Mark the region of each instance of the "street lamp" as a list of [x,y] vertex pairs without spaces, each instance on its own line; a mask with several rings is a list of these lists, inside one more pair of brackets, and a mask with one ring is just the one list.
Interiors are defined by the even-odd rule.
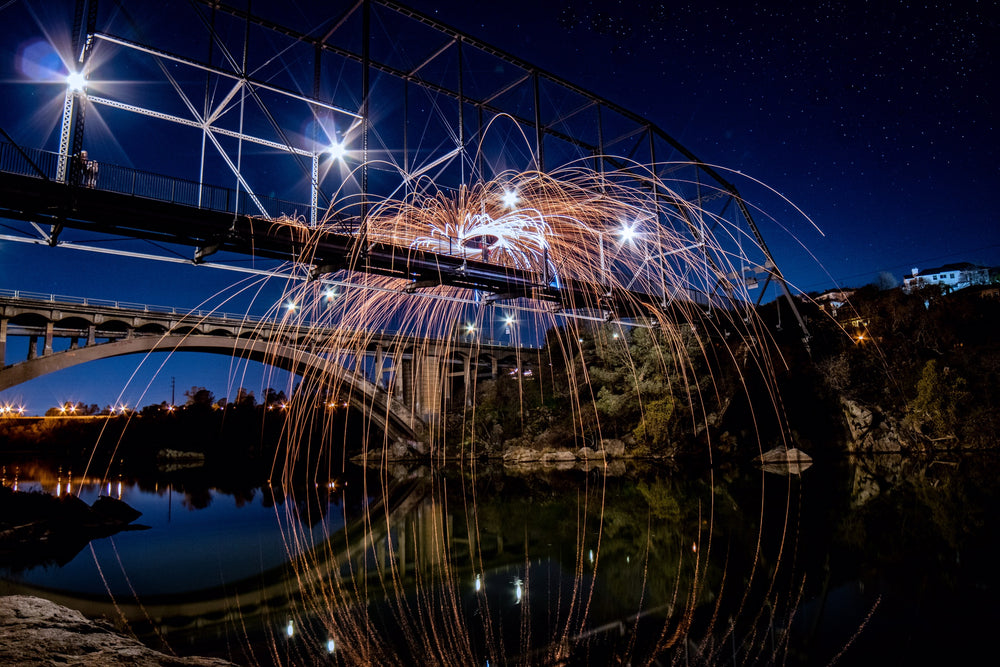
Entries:
[[619,241],[621,245],[629,244],[632,245],[637,235],[634,224],[630,225],[623,223],[619,235]]
[[341,160],[345,158],[348,152],[343,142],[333,140],[327,148],[326,153],[334,160]]
[[87,83],[85,76],[82,72],[70,72],[65,79],[66,84],[70,91],[79,92],[83,90]]
[[517,190],[509,189],[503,193],[501,200],[504,207],[508,209],[514,209],[520,200]]

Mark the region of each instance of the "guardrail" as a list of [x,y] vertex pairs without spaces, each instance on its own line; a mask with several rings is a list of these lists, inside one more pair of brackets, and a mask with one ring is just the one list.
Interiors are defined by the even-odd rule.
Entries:
[[265,322],[267,318],[245,314],[226,313],[212,310],[190,309],[114,300],[51,294],[22,290],[0,289],[0,298],[59,304],[67,304],[124,310],[147,312],[151,313],[201,317],[212,317],[242,321]]
[[[89,184],[93,189],[216,211],[255,215],[263,215],[247,192],[185,179],[173,177],[115,164],[101,162],[96,164],[96,173]],[[59,153],[33,148],[17,147],[7,141],[0,141],[0,171],[8,173],[55,181],[60,157]],[[269,217],[308,215],[311,209],[309,204],[289,201],[257,194],[256,199]],[[85,187],[81,181],[76,187]]]
[[[277,319],[238,313],[228,313],[211,310],[189,309],[114,300],[51,294],[22,290],[15,290],[0,288],[0,299],[20,300],[38,303],[75,305],[101,308],[193,317],[207,317],[244,322],[277,324]],[[496,347],[516,347],[522,349],[540,349],[541,345],[519,342],[515,345],[511,342],[489,338],[480,338],[478,342],[481,346]],[[386,336],[401,335],[398,330],[381,329],[367,333]],[[304,322],[295,326],[309,327],[316,323]],[[469,334],[458,333],[457,338],[466,338]]]

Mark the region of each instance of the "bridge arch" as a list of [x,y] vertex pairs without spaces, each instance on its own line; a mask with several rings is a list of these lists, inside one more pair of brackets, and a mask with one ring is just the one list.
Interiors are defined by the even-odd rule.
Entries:
[[96,324],[96,336],[100,338],[105,337],[114,337],[125,336],[132,328],[129,323],[121,319],[106,319]]
[[231,336],[189,335],[182,338],[168,340],[159,336],[138,336],[49,354],[8,366],[0,370],[0,391],[50,373],[97,360],[134,354],[187,351],[219,354],[261,362],[301,376],[310,373],[317,375],[336,373],[343,381],[349,405],[376,419],[389,438],[417,439],[422,423],[408,408],[371,382],[361,374],[347,369],[335,361],[302,349],[274,344],[264,340],[236,338]]
[[61,329],[76,329],[85,331],[93,324],[93,320],[77,314],[73,314],[54,321],[54,326]]
[[168,328],[160,323],[154,322],[150,322],[137,327],[136,326],[135,333],[141,335],[149,335],[153,334],[158,335],[163,335],[168,333]]

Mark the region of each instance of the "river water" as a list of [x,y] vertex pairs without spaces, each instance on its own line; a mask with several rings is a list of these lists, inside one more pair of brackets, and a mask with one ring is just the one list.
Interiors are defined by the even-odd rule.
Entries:
[[195,467],[135,475],[118,471],[104,479],[75,477],[56,462],[4,461],[3,484],[25,490],[78,494],[89,503],[102,493],[119,497],[142,513],[141,528],[94,540],[77,551],[0,569],[0,593],[30,593],[113,620],[161,651],[217,656],[243,664],[599,664],[679,661],[686,664],[962,663],[988,651],[1000,615],[996,603],[1000,542],[996,461],[970,456],[915,460],[883,457],[816,463],[798,475],[732,466],[693,469],[632,465],[563,470],[477,468],[436,470],[401,466],[318,477],[284,490],[252,479],[232,479]]

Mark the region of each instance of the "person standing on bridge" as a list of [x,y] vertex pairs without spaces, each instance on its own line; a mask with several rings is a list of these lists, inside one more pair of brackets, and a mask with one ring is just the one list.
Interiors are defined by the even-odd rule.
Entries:
[[96,161],[88,159],[88,154],[86,150],[83,150],[79,153],[77,161],[78,177],[83,186],[89,188],[95,188],[99,166]]

